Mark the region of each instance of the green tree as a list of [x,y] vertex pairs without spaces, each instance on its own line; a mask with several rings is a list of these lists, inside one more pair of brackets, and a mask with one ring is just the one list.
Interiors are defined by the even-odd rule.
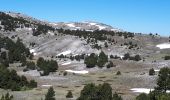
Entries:
[[91,54],[89,55],[91,56],[87,56],[84,61],[84,63],[85,63],[87,68],[90,68],[95,67],[96,63],[97,65],[97,56],[93,53]]
[[143,93],[139,94],[136,98],[136,100],[149,100],[149,98],[147,94]]
[[37,82],[34,81],[36,80],[30,80],[29,86],[30,88],[34,88],[37,87]]
[[72,92],[70,91],[69,91],[66,96],[66,98],[73,98]]
[[140,55],[135,55],[134,60],[136,61],[140,61],[141,59]]
[[121,96],[120,96],[115,92],[113,95],[113,99],[111,100],[123,100]]
[[105,83],[100,87],[99,85],[99,92],[98,93],[100,94],[99,98],[100,96],[100,100],[112,100],[112,89],[110,85],[111,84]]
[[101,51],[98,58],[97,64],[99,67],[103,67],[108,61],[108,56],[102,51]]
[[152,67],[149,71],[149,75],[155,75],[155,72],[153,68]]
[[92,83],[90,84],[86,84],[88,85],[84,86],[83,90],[81,92],[80,97],[76,100],[112,100],[113,99],[112,94],[112,90],[111,86],[107,83],[105,83],[101,85],[95,86],[96,85]]
[[158,77],[156,90],[163,92],[166,92],[169,88],[170,90],[170,69],[166,67],[164,68],[162,68],[160,69]]
[[34,70],[36,69],[36,66],[34,62],[28,62],[26,63],[27,69]]
[[55,97],[55,92],[53,88],[54,87],[50,87],[48,90],[47,94],[45,96],[45,100],[56,100]]
[[108,47],[108,45],[106,41],[104,44],[107,49]]
[[0,100],[13,100],[13,95],[11,95],[8,93],[6,93],[5,96],[3,94]]
[[116,75],[121,75],[121,72],[119,71],[117,71]]

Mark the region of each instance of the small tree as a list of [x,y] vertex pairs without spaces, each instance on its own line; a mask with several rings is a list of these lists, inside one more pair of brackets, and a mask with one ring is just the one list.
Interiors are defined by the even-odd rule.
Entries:
[[108,65],[107,63],[107,68],[115,67],[115,66],[112,61],[109,61]]
[[135,55],[134,59],[136,60],[134,61],[140,61],[141,59],[140,55]]
[[29,86],[32,88],[38,87],[37,86],[37,82],[34,81],[36,80],[30,80]]
[[155,72],[153,68],[152,67],[149,71],[149,75],[155,75]]
[[121,75],[121,72],[119,71],[117,71],[116,75]]
[[157,90],[161,92],[165,92],[165,94],[167,90],[170,89],[170,69],[166,67],[165,68],[161,68],[160,72],[159,70],[159,76],[158,74],[159,78],[158,76],[156,91]]
[[70,91],[69,91],[66,96],[66,98],[73,98],[72,92]]
[[47,94],[45,96],[45,100],[56,100],[54,96],[55,96],[55,92],[53,88],[54,87],[50,87],[48,90]]
[[103,67],[108,61],[108,57],[102,50],[99,55],[97,64],[99,67]]
[[121,96],[120,96],[115,92],[113,95],[113,99],[111,100],[123,100]]
[[11,95],[8,93],[6,93],[5,96],[3,94],[0,100],[13,100],[13,95]]
[[108,47],[108,45],[106,41],[104,44],[107,49]]
[[136,100],[149,100],[149,98],[147,94],[143,93],[142,93],[136,97]]

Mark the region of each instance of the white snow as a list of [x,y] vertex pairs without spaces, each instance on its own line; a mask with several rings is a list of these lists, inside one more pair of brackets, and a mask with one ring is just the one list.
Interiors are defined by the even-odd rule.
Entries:
[[125,57],[122,55],[119,57],[122,59]]
[[63,54],[63,55],[67,55],[71,53],[71,50],[67,50],[69,51],[65,51],[63,52],[58,54],[57,56],[59,56]]
[[31,48],[30,53],[34,53],[35,51],[36,50],[32,49]]
[[159,44],[155,46],[159,48],[162,49],[166,49],[170,48],[170,44],[168,43],[162,43],[164,44]]
[[88,71],[84,70],[80,71],[70,70],[66,70],[64,71],[69,72],[79,74],[85,74],[90,73]]
[[49,23],[53,25],[59,25],[56,23]]
[[32,49],[31,48],[30,53],[33,53],[33,55],[37,55],[37,53],[35,53],[35,49]]
[[54,35],[54,33],[49,31],[48,30],[48,34],[52,35],[53,37]]
[[71,64],[71,62],[67,62],[62,64],[60,65],[67,65]]
[[27,30],[32,31],[32,28],[24,28]]
[[153,71],[158,72],[160,71],[160,69],[156,69]]
[[[151,90],[152,91],[155,89],[142,88],[133,88],[131,89],[130,90],[136,93],[144,93],[149,94]],[[165,91],[168,93],[170,93],[170,90]]]
[[74,27],[76,26],[72,23],[67,23],[69,24],[65,24],[70,27]]
[[88,23],[91,25],[96,25],[96,23]]
[[144,93],[149,94],[151,90],[152,92],[154,89],[141,88],[133,88],[131,89],[130,90],[136,93]]
[[99,26],[99,30],[102,30],[106,28],[106,27],[100,25],[96,25],[98,28]]
[[51,87],[53,85],[42,85],[42,87]]

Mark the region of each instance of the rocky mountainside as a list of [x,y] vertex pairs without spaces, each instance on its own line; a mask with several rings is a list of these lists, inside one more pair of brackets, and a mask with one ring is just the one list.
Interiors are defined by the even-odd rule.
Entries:
[[106,52],[106,54],[111,55],[123,56],[124,54],[128,52],[134,55],[137,54],[145,56],[148,54],[145,52],[153,52],[153,51],[149,49],[148,50],[145,48],[150,48],[153,46],[156,50],[156,44],[163,43],[168,41],[168,38],[164,38],[157,35],[150,35],[152,36],[126,32],[120,29],[114,28],[112,26],[101,23],[88,21],[82,22],[74,22],[64,23],[66,22],[53,23],[45,22],[28,16],[20,13],[8,12],[4,12],[6,13],[1,12],[1,16],[2,16],[0,20],[1,24],[0,26],[1,28],[1,34],[5,36],[9,37],[15,40],[18,38],[22,39],[23,43],[25,43],[26,46],[30,48],[31,52],[34,52],[35,55],[46,56],[55,56],[62,53],[63,52],[69,52],[68,54],[76,55],[81,54],[99,53],[101,50]]
[[[170,66],[170,38],[161,36],[157,34],[146,34],[129,32],[101,23],[89,21],[81,22],[63,22],[53,23],[46,21],[42,21],[20,13],[8,12],[0,12],[0,34],[2,43],[0,42],[1,49],[0,52],[0,58],[6,59],[2,63],[9,65],[8,69],[15,69],[18,75],[24,75],[30,79],[34,79],[37,83],[37,88],[32,90],[19,92],[13,91],[9,92],[14,95],[15,100],[39,100],[43,98],[48,87],[53,86],[57,95],[55,100],[67,100],[65,96],[67,92],[71,90],[74,96],[73,100],[76,100],[85,84],[93,83],[97,84],[101,84],[106,82],[110,84],[114,92],[120,93],[125,100],[133,100],[136,95],[132,90],[140,89],[147,90],[147,94],[155,85],[157,76],[149,76],[149,69],[154,68],[156,75],[160,68]],[[13,63],[10,64],[6,58],[12,58]],[[9,57],[3,56],[9,53],[9,51],[13,53]],[[48,72],[42,74],[43,70]],[[26,53],[23,53],[24,47]],[[2,90],[3,93],[6,90]]]

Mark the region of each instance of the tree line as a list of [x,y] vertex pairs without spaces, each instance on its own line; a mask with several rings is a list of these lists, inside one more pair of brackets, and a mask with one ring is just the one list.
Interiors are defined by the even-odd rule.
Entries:
[[92,68],[96,66],[97,65],[99,67],[104,67],[104,66],[108,61],[108,57],[102,50],[99,55],[99,56],[94,53],[90,54],[89,56],[85,57],[84,63],[85,63],[87,68]]
[[37,82],[36,82],[33,80],[28,81],[26,77],[24,76],[19,76],[15,70],[10,70],[5,67],[6,66],[0,65],[0,88],[5,89],[11,89],[12,91],[16,91],[25,90],[30,88],[34,88],[37,87]]
[[26,59],[29,58],[31,59],[33,56],[34,55],[30,53],[29,49],[25,47],[25,46],[19,38],[18,38],[16,42],[12,41],[10,38],[6,37],[0,37],[0,63],[8,67],[9,65],[9,63],[19,62],[24,64],[26,63]]

